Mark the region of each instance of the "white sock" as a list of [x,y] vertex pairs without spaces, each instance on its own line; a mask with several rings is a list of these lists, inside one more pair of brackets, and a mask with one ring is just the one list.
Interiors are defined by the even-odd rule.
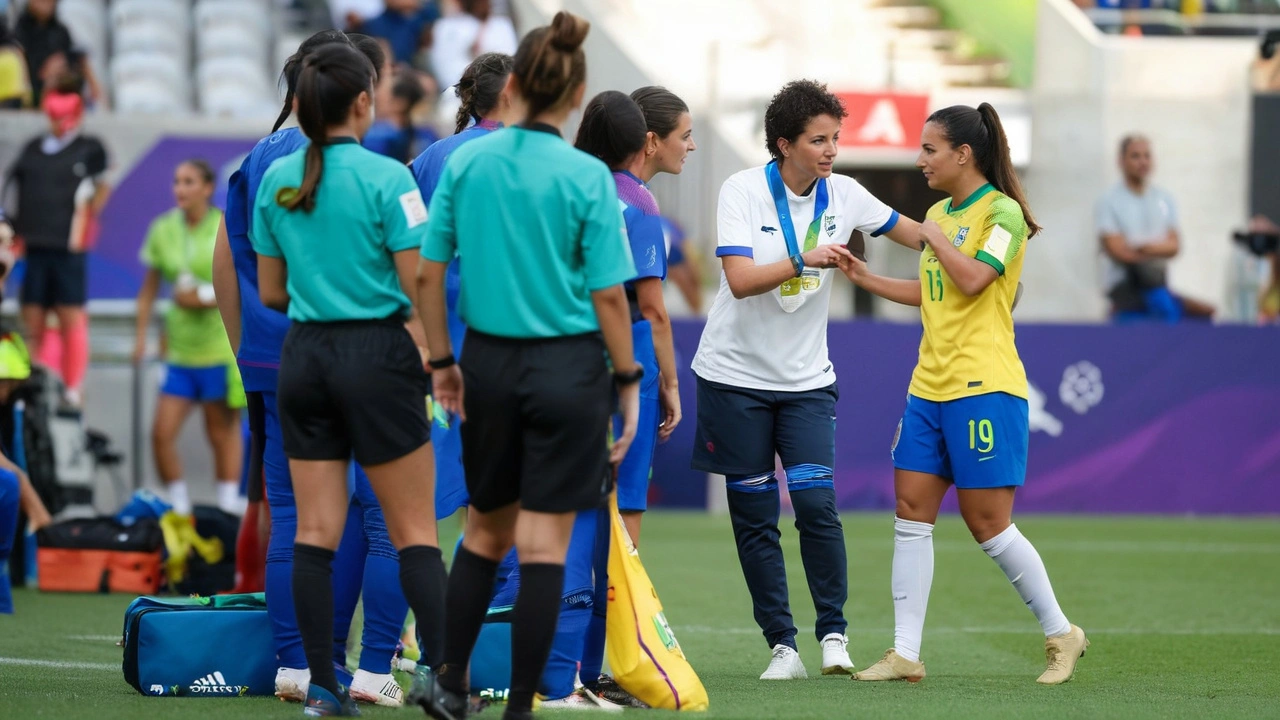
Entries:
[[1065,634],[1070,630],[1070,623],[1058,604],[1044,565],[1038,553],[1032,545],[1012,523],[1006,530],[980,545],[1004,572],[1025,603],[1035,615],[1047,637]]
[[167,484],[167,491],[169,499],[175,513],[179,515],[191,515],[192,511],[192,506],[187,486],[184,480],[178,479]]
[[240,484],[239,480],[221,480],[217,482],[217,499],[218,507],[225,512],[233,514],[243,514],[241,507],[239,488],[240,490]]
[[894,648],[901,657],[914,662],[919,660],[923,629],[934,570],[934,550],[932,540],[934,525],[925,523],[894,518],[894,551],[892,563],[891,588],[894,603],[895,625],[895,637]]

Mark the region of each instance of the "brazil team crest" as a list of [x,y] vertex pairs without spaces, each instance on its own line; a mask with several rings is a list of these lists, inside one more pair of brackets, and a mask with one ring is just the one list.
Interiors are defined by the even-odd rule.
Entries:
[[953,246],[958,248],[963,245],[967,237],[969,231],[969,227],[961,227],[953,240]]
[[824,215],[824,227],[827,235],[830,237],[834,236],[836,229],[836,217],[830,214]]

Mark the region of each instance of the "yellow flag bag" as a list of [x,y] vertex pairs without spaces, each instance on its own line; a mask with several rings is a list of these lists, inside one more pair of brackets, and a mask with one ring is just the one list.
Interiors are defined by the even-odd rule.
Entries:
[[608,598],[606,636],[606,655],[614,678],[622,688],[655,709],[702,711],[708,709],[709,701],[705,688],[685,657],[663,612],[662,605],[622,521],[615,494],[610,497],[611,541],[608,562]]

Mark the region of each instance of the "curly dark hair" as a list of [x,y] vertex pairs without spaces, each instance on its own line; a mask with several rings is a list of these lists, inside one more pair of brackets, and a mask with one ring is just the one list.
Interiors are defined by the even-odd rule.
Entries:
[[821,115],[829,115],[840,121],[848,114],[838,96],[829,92],[826,85],[812,80],[796,80],[786,84],[772,97],[765,114],[766,148],[774,159],[781,160],[782,156],[777,144],[780,137],[794,143],[812,119]]

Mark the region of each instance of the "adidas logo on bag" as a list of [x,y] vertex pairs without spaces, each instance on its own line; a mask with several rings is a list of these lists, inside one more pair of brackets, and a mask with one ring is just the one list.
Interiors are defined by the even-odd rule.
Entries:
[[193,681],[188,688],[188,692],[192,694],[235,696],[242,696],[247,694],[249,687],[242,685],[228,685],[221,671],[216,671]]

